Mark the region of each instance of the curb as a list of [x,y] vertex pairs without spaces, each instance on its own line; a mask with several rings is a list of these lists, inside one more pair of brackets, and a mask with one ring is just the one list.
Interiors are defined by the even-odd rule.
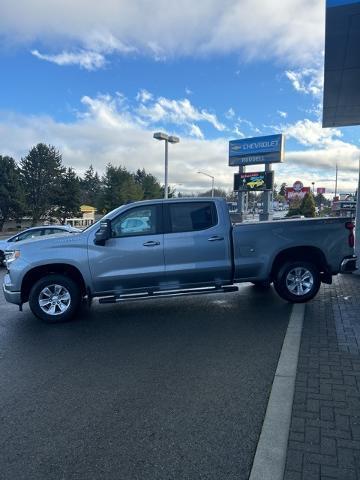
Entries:
[[293,401],[298,360],[305,309],[305,304],[294,304],[292,310],[289,323],[283,344],[272,387],[262,429],[257,447],[249,480],[283,480],[286,460],[288,438],[291,419]]

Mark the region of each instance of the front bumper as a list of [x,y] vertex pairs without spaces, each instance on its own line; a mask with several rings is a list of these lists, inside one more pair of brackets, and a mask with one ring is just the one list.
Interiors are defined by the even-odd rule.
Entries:
[[10,278],[8,274],[6,274],[4,278],[3,285],[3,290],[4,296],[7,302],[17,304],[17,305],[21,305],[22,304],[21,297],[21,292],[17,291],[14,291],[10,290],[11,286]]
[[344,258],[340,266],[340,272],[343,273],[350,273],[356,270],[357,270],[356,264],[357,258],[358,257],[354,255],[354,256]]

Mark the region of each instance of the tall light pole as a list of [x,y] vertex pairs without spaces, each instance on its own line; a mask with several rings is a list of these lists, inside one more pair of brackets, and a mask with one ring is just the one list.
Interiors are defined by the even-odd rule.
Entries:
[[211,186],[212,195],[210,196],[214,197],[214,179],[215,177],[211,175],[201,171],[196,172],[199,174],[202,174],[212,179],[212,188]]
[[174,136],[170,136],[165,133],[161,132],[157,132],[153,134],[153,138],[157,139],[158,140],[164,140],[165,142],[165,185],[164,198],[167,199],[168,197],[168,143],[173,143],[171,144],[179,143],[180,139],[178,137]]

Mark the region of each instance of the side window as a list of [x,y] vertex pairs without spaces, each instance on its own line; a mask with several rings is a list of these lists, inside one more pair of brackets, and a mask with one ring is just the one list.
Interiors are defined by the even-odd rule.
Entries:
[[137,236],[155,234],[159,233],[158,225],[159,221],[158,214],[158,210],[156,206],[148,206],[144,207],[136,207],[120,215],[111,222],[112,233],[112,237],[115,238],[133,236]]
[[196,202],[192,203],[187,203],[169,204],[171,233],[179,232],[198,231],[207,229],[217,224],[216,206],[211,202]]
[[39,229],[37,230],[33,230],[27,231],[19,235],[18,236],[18,241],[20,241],[28,239],[35,238],[41,235],[41,230]]

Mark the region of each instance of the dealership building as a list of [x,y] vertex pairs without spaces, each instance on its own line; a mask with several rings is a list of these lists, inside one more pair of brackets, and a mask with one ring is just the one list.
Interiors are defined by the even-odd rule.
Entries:
[[[324,82],[323,127],[340,127],[360,125],[360,0],[327,0],[326,9],[325,67]],[[358,258],[360,258],[360,170],[359,172],[356,220],[356,247]]]

